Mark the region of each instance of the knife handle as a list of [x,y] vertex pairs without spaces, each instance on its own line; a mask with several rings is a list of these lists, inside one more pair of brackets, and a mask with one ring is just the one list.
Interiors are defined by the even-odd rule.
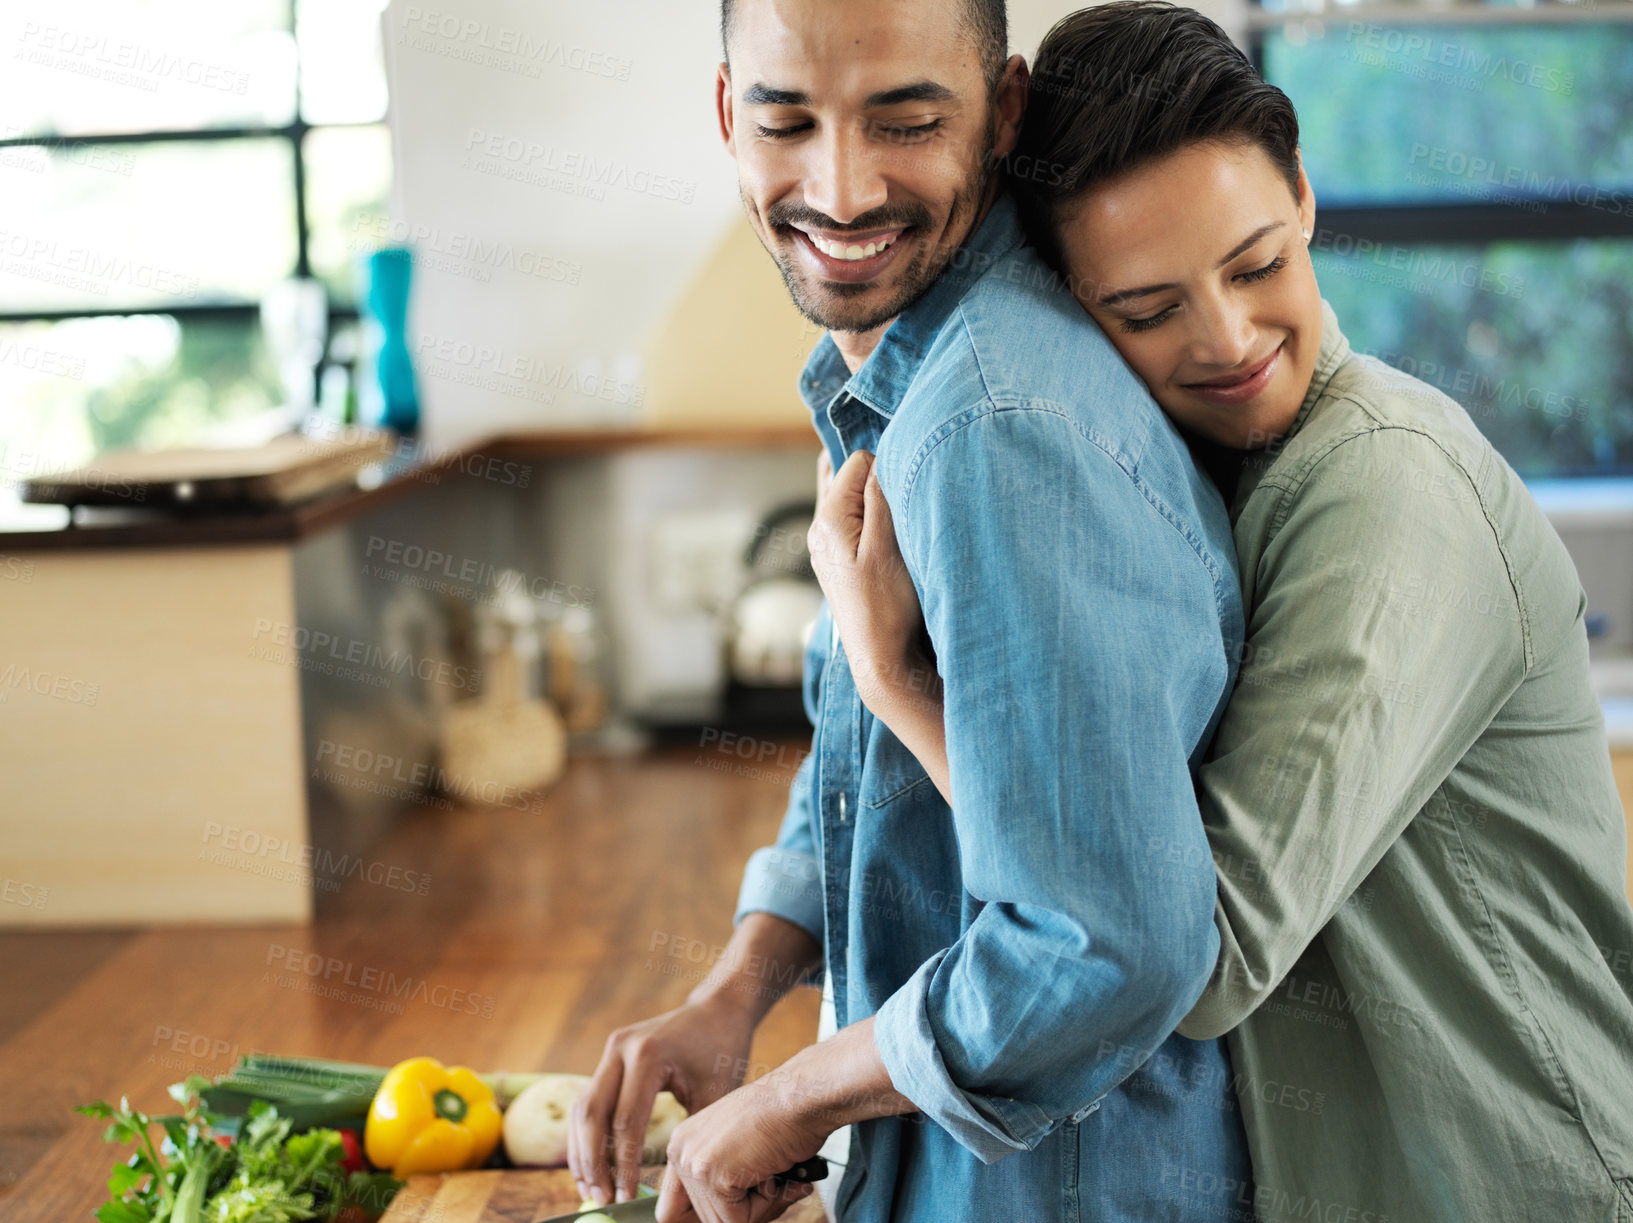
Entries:
[[825,1179],[829,1174],[829,1165],[822,1156],[813,1156],[811,1159],[804,1161],[777,1175],[777,1180],[801,1183],[812,1183]]

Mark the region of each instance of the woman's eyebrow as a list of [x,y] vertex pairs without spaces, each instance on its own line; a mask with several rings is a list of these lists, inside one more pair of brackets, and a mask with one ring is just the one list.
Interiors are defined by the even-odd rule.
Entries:
[[[1135,299],[1180,287],[1172,282],[1116,291],[1103,296],[1096,303],[1102,307],[1110,307]],[[1284,221],[1273,221],[1259,227],[1221,259],[1216,266],[1222,267],[1250,248],[1267,234],[1283,226]]]
[[1216,266],[1222,267],[1247,250],[1267,234],[1283,226],[1285,222],[1277,220],[1262,225],[1240,243],[1221,259]]

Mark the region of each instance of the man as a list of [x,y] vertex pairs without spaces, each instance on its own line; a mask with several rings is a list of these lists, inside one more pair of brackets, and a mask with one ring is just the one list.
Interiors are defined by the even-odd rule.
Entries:
[[[656,1091],[673,1089],[694,1114],[674,1133],[658,1218],[759,1223],[788,1208],[775,1175],[811,1155],[835,1128],[854,1125],[836,1210],[842,1220],[1225,1220],[1248,1171],[1223,1047],[1171,1035],[1206,983],[1217,954],[1214,876],[1189,772],[1227,697],[1242,626],[1231,540],[1224,508],[1163,416],[1082,311],[1025,245],[997,169],[1014,147],[1027,91],[1025,62],[1008,52],[1002,0],[736,0],[725,5],[717,107],[748,215],[802,312],[828,330],[800,382],[832,465],[869,451],[923,606],[944,696],[955,802],[950,809],[900,742],[867,710],[825,613],[807,655],[807,703],[817,730],[776,844],[750,861],[727,954],[681,1009],[616,1032],[574,1116],[570,1162],[582,1188],[601,1201],[633,1194],[645,1121]],[[741,1088],[753,1028],[783,991],[826,971],[840,1031]]]

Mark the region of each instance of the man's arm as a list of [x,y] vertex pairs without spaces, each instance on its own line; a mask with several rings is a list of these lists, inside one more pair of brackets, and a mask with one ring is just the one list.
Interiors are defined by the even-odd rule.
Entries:
[[894,1086],[985,1162],[1031,1147],[1064,1120],[1083,1117],[1167,1037],[1201,991],[1215,959],[1214,878],[1187,764],[1215,710],[1228,676],[1215,580],[1181,527],[1063,413],[1043,407],[988,411],[941,437],[918,464],[910,487],[891,490],[904,551],[916,575],[944,686],[946,741],[964,887],[985,906],[959,941],[929,959],[877,1013],[873,1035]]
[[[790,801],[774,845],[755,851],[744,873],[735,914],[735,930],[720,960],[680,1008],[612,1033],[591,1082],[574,1107],[569,1139],[569,1164],[582,1193],[599,1201],[625,1200],[636,1193],[646,1122],[658,1091],[671,1090],[694,1115],[738,1086],[744,1077],[754,1028],[780,997],[796,985],[814,980],[822,969],[823,904],[813,820],[814,754],[807,754],[790,787]],[[820,617],[805,658],[806,709],[815,720],[827,644],[825,615]]]

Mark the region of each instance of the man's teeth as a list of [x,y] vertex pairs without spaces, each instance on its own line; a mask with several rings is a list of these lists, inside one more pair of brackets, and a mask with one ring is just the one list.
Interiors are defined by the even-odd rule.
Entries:
[[858,261],[873,257],[890,246],[896,240],[895,236],[885,240],[871,242],[865,245],[846,244],[830,241],[817,235],[808,233],[807,236],[817,249],[831,258],[843,261]]

